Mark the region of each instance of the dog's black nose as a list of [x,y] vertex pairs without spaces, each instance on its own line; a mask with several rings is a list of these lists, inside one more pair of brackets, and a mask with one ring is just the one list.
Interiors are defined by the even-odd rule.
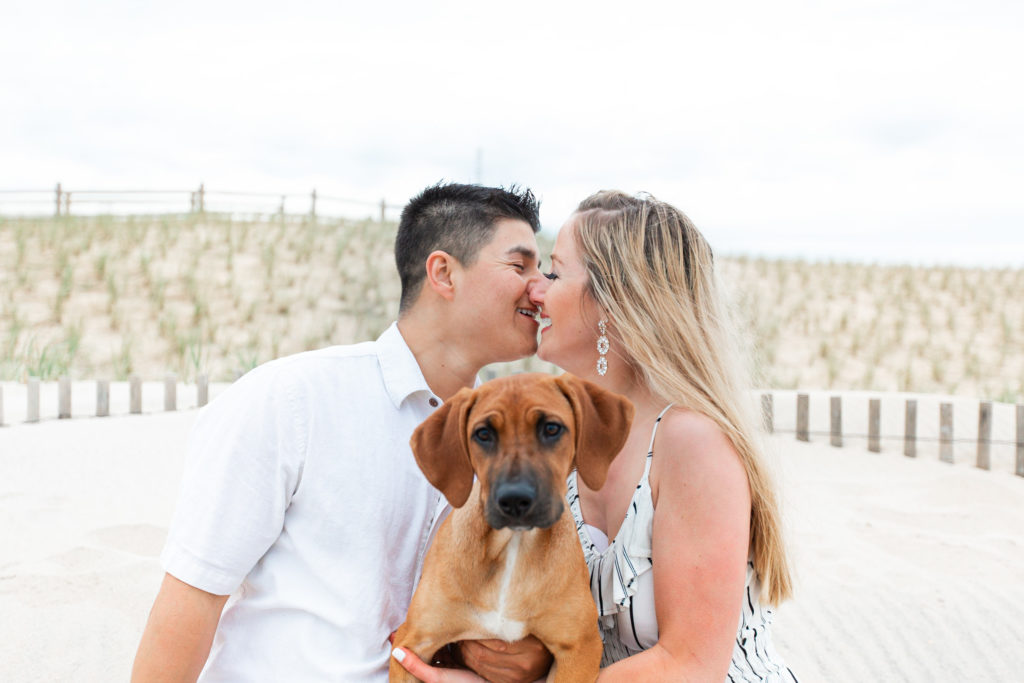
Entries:
[[502,512],[509,517],[515,519],[520,519],[527,514],[532,507],[537,495],[536,489],[533,485],[526,482],[509,482],[501,485],[495,493],[497,503]]

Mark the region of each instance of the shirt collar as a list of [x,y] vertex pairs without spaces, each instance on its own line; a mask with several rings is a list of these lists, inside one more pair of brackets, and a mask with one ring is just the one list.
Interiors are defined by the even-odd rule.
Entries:
[[421,391],[432,393],[412,352],[398,329],[397,323],[393,322],[376,341],[377,354],[386,390],[396,408],[400,408],[402,404],[411,394]]

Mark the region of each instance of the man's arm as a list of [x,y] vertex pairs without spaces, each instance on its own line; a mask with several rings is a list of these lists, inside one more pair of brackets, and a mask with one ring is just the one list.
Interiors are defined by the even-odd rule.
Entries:
[[195,683],[208,657],[220,615],[228,596],[211,594],[183,582],[166,573],[164,579],[148,619],[133,666],[131,681],[135,683]]

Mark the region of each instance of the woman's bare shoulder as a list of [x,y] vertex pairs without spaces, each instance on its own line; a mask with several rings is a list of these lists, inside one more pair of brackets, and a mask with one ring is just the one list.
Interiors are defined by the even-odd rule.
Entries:
[[713,419],[696,411],[683,408],[672,408],[662,419],[657,432],[654,448],[654,460],[651,471],[652,486],[670,484],[674,490],[684,486],[704,485],[713,486],[721,492],[737,489],[744,489],[748,486],[746,471],[734,445],[723,430]]

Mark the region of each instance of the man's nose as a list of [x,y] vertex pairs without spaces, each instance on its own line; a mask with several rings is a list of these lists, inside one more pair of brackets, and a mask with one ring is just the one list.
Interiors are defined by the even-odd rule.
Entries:
[[527,288],[527,294],[532,304],[539,306],[543,304],[545,294],[550,282],[547,278],[541,275],[541,277],[530,282]]

